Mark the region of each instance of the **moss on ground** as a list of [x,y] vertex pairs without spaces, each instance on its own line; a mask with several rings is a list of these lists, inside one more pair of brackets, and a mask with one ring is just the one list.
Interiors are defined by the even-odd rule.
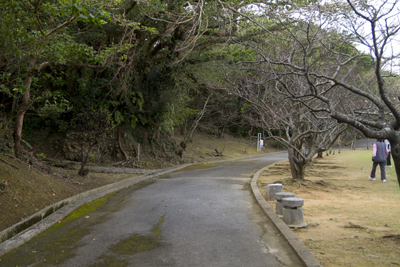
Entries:
[[[78,246],[77,242],[90,233],[88,229],[84,227],[82,228],[68,227],[66,232],[58,232],[53,235],[54,232],[72,221],[80,218],[98,209],[108,202],[106,200],[114,194],[111,194],[106,196],[85,204],[73,212],[63,220],[56,224],[52,227],[26,244],[20,249],[11,252],[0,258],[0,262],[7,264],[10,266],[29,266],[33,263],[38,267],[42,266],[55,265],[60,264],[74,255],[74,252]],[[40,238],[41,240],[40,244],[37,248],[32,249],[38,241]]]

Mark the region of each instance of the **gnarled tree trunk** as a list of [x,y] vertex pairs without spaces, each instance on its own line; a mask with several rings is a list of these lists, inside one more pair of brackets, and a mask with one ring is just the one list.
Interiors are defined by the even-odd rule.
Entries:
[[293,148],[289,148],[288,151],[288,155],[292,177],[293,180],[304,180],[305,178],[305,171],[307,164],[303,159],[300,159],[296,158],[296,153],[297,153]]
[[398,183],[400,187],[400,143],[395,142],[391,141],[391,153],[394,165],[396,172]]
[[34,76],[33,71],[37,61],[37,57],[32,57],[30,60],[28,67],[28,72],[25,78],[24,83],[25,90],[22,101],[22,104],[18,107],[17,112],[14,129],[13,135],[14,141],[14,152],[16,157],[19,157],[20,148],[20,144],[22,133],[22,131],[24,116],[26,112],[29,108],[31,106],[32,102],[30,95],[30,89],[32,81],[32,77]]

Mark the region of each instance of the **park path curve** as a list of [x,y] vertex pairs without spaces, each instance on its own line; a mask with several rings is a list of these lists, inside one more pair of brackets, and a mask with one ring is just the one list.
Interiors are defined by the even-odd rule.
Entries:
[[1,258],[0,266],[120,266],[233,266],[264,266],[306,266],[301,259],[276,226],[263,212],[253,195],[250,186],[251,176],[264,166],[287,159],[287,153],[276,153],[252,158],[215,163],[192,165],[184,169],[157,177],[148,179],[118,191],[112,195],[97,200],[86,208],[84,216],[74,213],[77,219],[65,220],[56,225],[63,226],[47,232]]

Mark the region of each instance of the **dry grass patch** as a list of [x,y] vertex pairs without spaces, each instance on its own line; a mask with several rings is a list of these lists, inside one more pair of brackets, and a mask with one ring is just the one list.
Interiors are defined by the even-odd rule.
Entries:
[[[287,163],[281,163],[271,167],[260,176],[258,182],[260,190],[264,193],[265,185],[279,181],[284,182],[284,192],[294,192],[298,198],[304,198],[304,221],[309,224],[307,228],[294,230],[294,232],[322,264],[327,267],[336,266],[400,266],[400,192],[394,168],[386,168],[387,174],[387,183],[380,182],[380,171],[377,172],[377,181],[372,181],[368,179],[372,165],[371,158],[372,150],[343,150],[340,154],[325,156],[321,159],[314,159],[313,163],[307,169],[305,182],[293,182],[290,178],[289,167]],[[275,201],[268,201],[271,207],[275,210]]]

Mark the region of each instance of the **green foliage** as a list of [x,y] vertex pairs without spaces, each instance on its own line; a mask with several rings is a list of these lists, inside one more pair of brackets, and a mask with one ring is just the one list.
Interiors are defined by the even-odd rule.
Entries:
[[132,104],[137,104],[139,111],[142,111],[144,102],[144,100],[142,92],[133,92],[131,94],[132,98],[131,98],[132,100]]
[[177,98],[169,99],[168,104],[165,111],[162,116],[163,123],[161,125],[162,129],[168,132],[173,133],[174,128],[185,123],[191,116],[199,113],[198,111],[187,106],[190,100],[189,96],[181,94],[177,94]]
[[[226,88],[230,86],[223,77],[225,70],[222,65],[233,65],[239,62],[257,60],[257,53],[252,49],[229,42],[236,39],[266,37],[266,32],[250,26],[245,20],[239,20],[231,13],[222,12],[218,2],[209,2],[200,9],[197,2],[162,0],[139,1],[89,0],[35,1],[23,2],[15,0],[10,0],[0,4],[0,39],[0,59],[4,64],[0,71],[0,95],[7,100],[1,103],[10,113],[15,100],[17,107],[21,102],[22,97],[29,89],[33,103],[31,109],[38,117],[28,119],[28,126],[40,127],[45,126],[64,131],[71,129],[90,132],[87,141],[94,136],[100,136],[116,125],[129,126],[134,129],[140,125],[156,131],[173,132],[174,128],[194,118],[202,108],[203,100],[211,93],[204,88]],[[208,108],[214,120],[221,124],[226,124],[237,133],[245,135],[249,130],[240,114],[240,108],[247,109],[237,97],[228,95],[224,92],[213,95]],[[28,71],[28,63],[33,58],[37,59],[31,73],[33,77],[31,87],[23,84]],[[223,4],[238,8],[254,1],[227,1]],[[278,28],[280,24],[264,17],[263,22],[270,23],[270,28]],[[269,4],[281,7],[289,6],[289,2],[281,1],[277,4],[273,0]],[[78,110],[80,106],[92,107],[89,112]],[[225,19],[236,21],[237,25],[227,25]],[[242,70],[236,70],[231,75],[242,74]],[[85,128],[83,121],[90,121]],[[234,35],[229,37],[226,31]],[[100,123],[96,127],[92,122]]]
[[64,98],[64,96],[63,92],[59,91],[51,92],[52,91],[47,91],[38,96],[33,99],[34,102],[39,103],[44,103],[39,107],[36,110],[40,116],[48,116],[51,114],[59,114],[70,111],[72,108],[69,101],[68,100]]
[[115,123],[112,118],[112,114],[107,110],[101,107],[96,108],[92,106],[82,107],[79,113],[76,114],[72,122],[72,129],[77,133],[78,133],[81,141],[89,143],[96,143],[98,139],[104,137],[104,135],[115,127]]
[[244,61],[255,60],[257,56],[257,52],[253,49],[245,47],[238,45],[221,46],[211,47],[203,52],[202,57],[198,59],[204,62],[207,62],[207,65],[213,64],[209,61],[222,61],[231,64],[238,62]]
[[115,127],[115,123],[112,118],[112,114],[106,109],[102,107],[86,106],[81,108],[79,112],[75,115],[71,125],[72,132],[71,133],[74,137],[75,141],[79,143],[81,151],[82,156],[81,163],[81,167],[78,174],[84,177],[87,173],[84,169],[88,159],[90,156],[91,150],[95,145],[99,144],[102,139]]
[[37,157],[42,159],[46,159],[46,157],[45,153],[39,153],[41,154],[36,154]]
[[33,148],[32,147],[27,141],[23,140],[22,140],[25,145],[32,150]]
[[99,9],[101,2],[97,1],[92,1],[88,0],[80,1],[76,0],[68,1],[66,0],[62,2],[60,9],[58,11],[59,15],[68,17],[72,16],[77,17],[77,21],[80,21],[88,23],[92,23],[97,25],[101,25],[107,23],[101,18],[106,18],[111,21],[110,15],[104,10]]
[[89,156],[90,160],[94,162],[95,162],[96,158],[96,155],[94,153],[90,153]]
[[117,125],[118,124],[122,124],[120,123],[124,122],[124,117],[121,113],[121,112],[117,110],[117,111],[114,112],[114,119]]

